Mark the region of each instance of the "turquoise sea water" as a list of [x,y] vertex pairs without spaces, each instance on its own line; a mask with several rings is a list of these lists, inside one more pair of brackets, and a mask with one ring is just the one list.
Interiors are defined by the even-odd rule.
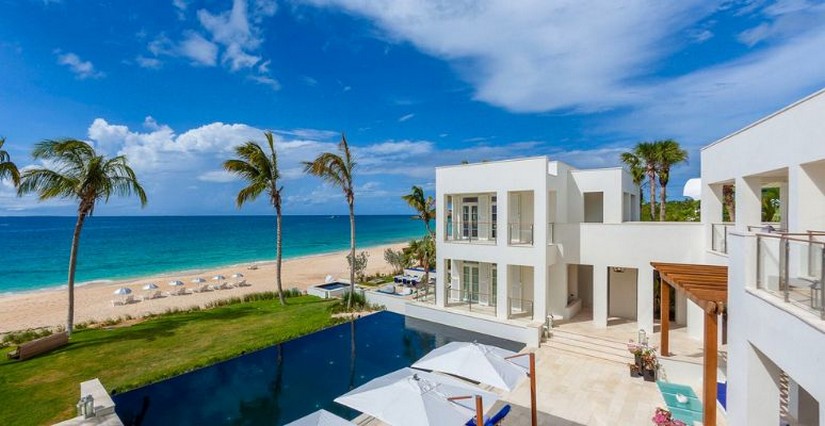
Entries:
[[[99,280],[110,280],[264,260],[275,260],[275,216],[223,216],[151,217],[91,217],[85,224],[81,238],[76,279],[78,283]],[[0,217],[0,293],[36,290],[65,284],[72,233],[76,217]],[[349,216],[284,216],[284,258],[291,258],[343,250],[349,247]],[[358,247],[365,247],[418,238],[425,234],[423,224],[407,215],[392,216],[358,216],[356,222]]]

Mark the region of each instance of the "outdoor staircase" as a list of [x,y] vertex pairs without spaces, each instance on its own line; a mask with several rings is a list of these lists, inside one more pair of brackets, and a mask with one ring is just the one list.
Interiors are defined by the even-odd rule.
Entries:
[[584,356],[610,362],[621,364],[634,363],[634,357],[628,352],[626,342],[564,330],[559,328],[553,328],[550,338],[545,341],[542,345],[572,356]]

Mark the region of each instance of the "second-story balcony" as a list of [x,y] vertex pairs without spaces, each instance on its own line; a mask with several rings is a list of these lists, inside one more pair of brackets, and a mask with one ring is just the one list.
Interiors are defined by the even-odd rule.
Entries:
[[823,281],[825,277],[825,232],[817,231],[809,231],[802,233],[773,232],[756,234],[756,272],[757,288],[797,307],[818,315],[825,320],[825,292],[823,292]]
[[445,240],[449,242],[477,243],[484,244],[496,244],[498,231],[498,227],[496,222],[466,221],[458,221],[454,222],[451,220],[445,224]]

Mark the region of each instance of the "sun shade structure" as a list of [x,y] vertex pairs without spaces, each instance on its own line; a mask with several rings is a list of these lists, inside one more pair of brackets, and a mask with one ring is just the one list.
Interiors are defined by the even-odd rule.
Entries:
[[451,342],[432,351],[411,366],[414,368],[441,372],[461,377],[511,392],[521,381],[527,377],[527,368],[507,359],[518,354],[495,346],[466,342]]
[[[689,300],[695,303],[704,310],[704,334],[703,397],[704,415],[703,424],[711,426],[716,424],[717,373],[718,359],[718,316],[727,314],[728,278],[728,268],[724,266],[692,264],[682,264],[651,262],[652,266],[661,279],[661,283],[674,287],[678,291],[683,291]],[[661,297],[661,355],[669,356],[669,324],[670,292],[662,286]]]
[[497,400],[497,396],[454,378],[420,371],[409,368],[404,368],[372,380],[361,386],[335,399],[336,402],[362,412],[394,426],[465,425],[469,419],[477,417],[477,408],[486,413]]
[[287,424],[286,426],[351,426],[354,424],[342,418],[325,410],[321,409],[299,419]]
[[127,295],[131,293],[132,292],[131,289],[124,287],[120,287],[113,292],[113,294],[118,295]]
[[158,289],[158,287],[157,285],[153,283],[150,283],[143,286],[143,290],[154,290]]

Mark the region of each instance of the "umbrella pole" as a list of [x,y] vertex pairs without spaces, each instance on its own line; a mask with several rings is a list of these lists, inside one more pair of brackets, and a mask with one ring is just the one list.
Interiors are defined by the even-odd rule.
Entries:
[[482,397],[478,395],[475,396],[476,412],[476,425],[479,426],[484,426],[483,409]]
[[536,352],[530,352],[528,353],[523,353],[507,357],[506,359],[511,359],[524,356],[528,356],[529,360],[529,376],[530,380],[531,402],[531,426],[537,426],[537,410],[536,397],[537,393],[536,382],[535,353]]

